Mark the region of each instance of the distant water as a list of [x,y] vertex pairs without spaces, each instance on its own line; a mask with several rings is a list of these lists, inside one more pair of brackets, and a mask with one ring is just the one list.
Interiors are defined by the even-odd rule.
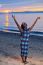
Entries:
[[[5,33],[5,30],[9,31],[13,33],[13,32],[18,33],[19,31],[17,27],[12,18],[12,14],[15,15],[20,25],[21,21],[26,21],[27,23],[30,21],[33,21],[34,17],[36,19],[37,16],[41,16],[39,17],[43,18],[43,12],[39,11],[41,12],[33,12],[29,11],[31,12],[18,12],[20,13],[16,12],[6,13],[0,13],[0,19],[1,17],[0,22],[0,31],[4,31]],[[40,21],[42,21],[41,25],[39,22],[40,25],[36,26],[37,27],[33,29],[31,33],[31,35],[42,36],[43,36],[43,19]],[[5,22],[6,24],[5,19],[6,14],[8,14],[9,18],[9,23],[8,27],[5,26]],[[31,24],[29,22],[28,26]],[[29,16],[29,20],[28,19]],[[39,28],[38,29],[38,27],[39,27]]]
[[[20,13],[16,12],[6,13],[0,13],[0,29],[2,30],[3,29],[7,29],[5,28],[10,29],[15,29],[16,26],[17,27],[15,23],[14,22],[13,17],[12,19],[12,14],[15,15],[17,20],[20,25],[21,23],[21,22],[25,21],[28,25],[29,26],[32,20],[33,22],[39,15],[41,17],[41,21],[40,19],[39,23],[37,23],[36,28],[35,26],[33,30],[43,32],[43,12],[39,11],[41,12],[33,12],[29,11],[31,12],[18,12]],[[8,15],[9,17],[9,24],[7,28],[5,25],[6,21],[6,17],[4,16]],[[16,28],[16,29],[17,29],[18,28]]]

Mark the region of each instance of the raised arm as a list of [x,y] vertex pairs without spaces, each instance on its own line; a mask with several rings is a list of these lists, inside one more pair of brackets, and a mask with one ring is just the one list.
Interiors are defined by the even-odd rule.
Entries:
[[36,23],[40,18],[41,17],[37,17],[35,21],[34,22],[31,27],[27,28],[31,31],[32,30]]
[[12,15],[13,18],[17,26],[21,32],[23,31],[17,21],[15,17],[15,16]]

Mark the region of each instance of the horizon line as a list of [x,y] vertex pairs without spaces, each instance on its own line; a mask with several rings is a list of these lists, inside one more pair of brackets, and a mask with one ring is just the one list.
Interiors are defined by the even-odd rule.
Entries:
[[43,13],[43,11],[24,11],[22,12],[0,12],[1,13]]

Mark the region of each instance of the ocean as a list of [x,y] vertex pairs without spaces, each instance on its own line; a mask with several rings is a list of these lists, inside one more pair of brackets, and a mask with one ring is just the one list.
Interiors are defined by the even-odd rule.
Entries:
[[43,12],[18,12],[20,13],[16,12],[9,12],[11,13],[7,12],[9,13],[0,13],[0,29],[7,29],[5,28],[9,29],[13,29],[14,31],[15,27],[17,30],[17,27],[12,17],[12,15],[15,15],[17,22],[18,20],[18,22],[20,26],[22,22],[26,22],[29,28],[32,24],[32,22],[33,24],[37,17],[40,17],[40,21],[39,19],[36,24],[32,30],[33,31],[43,32]]

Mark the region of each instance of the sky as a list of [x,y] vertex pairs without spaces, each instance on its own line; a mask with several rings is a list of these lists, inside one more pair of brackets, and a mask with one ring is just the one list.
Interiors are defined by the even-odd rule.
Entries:
[[3,4],[14,3],[18,3],[21,2],[19,3],[23,2],[34,3],[43,3],[43,0],[0,0],[0,3]]
[[1,9],[6,8],[13,8],[18,7],[19,8],[21,6],[25,6],[23,7],[28,6],[32,6],[30,7],[34,6],[32,7],[36,6],[43,7],[43,0],[0,0],[0,9],[3,8]]

